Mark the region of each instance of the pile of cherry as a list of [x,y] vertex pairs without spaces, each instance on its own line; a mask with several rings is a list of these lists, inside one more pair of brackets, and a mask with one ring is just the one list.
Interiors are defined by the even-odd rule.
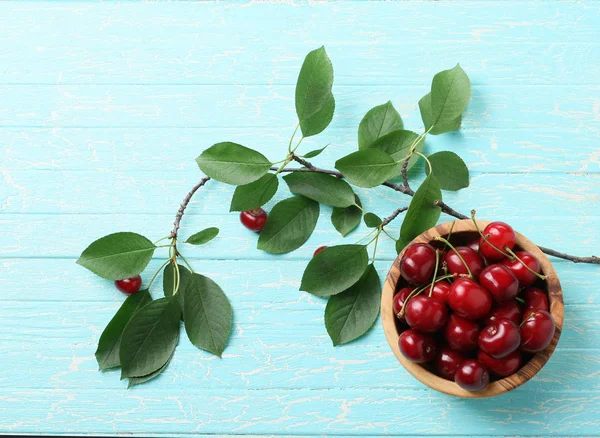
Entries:
[[538,260],[530,252],[515,250],[516,236],[512,227],[502,222],[491,222],[478,238],[461,246],[454,246],[442,237],[435,241],[442,249],[437,249],[431,244],[418,243],[407,247],[400,263],[401,275],[410,286],[401,288],[393,297],[393,308],[402,330],[398,341],[400,350],[404,357],[413,362],[428,365],[433,372],[446,379],[454,381],[468,391],[479,391],[485,388],[491,379],[506,377],[516,372],[531,354],[545,349],[553,338],[555,326],[549,311],[547,294],[543,289],[533,286],[539,279],[544,280]]

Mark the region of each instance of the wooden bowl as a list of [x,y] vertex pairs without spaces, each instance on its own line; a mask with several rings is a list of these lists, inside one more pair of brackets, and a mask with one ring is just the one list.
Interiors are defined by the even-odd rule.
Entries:
[[[397,325],[397,320],[393,311],[393,297],[399,282],[403,282],[400,273],[400,261],[405,251],[400,253],[394,262],[387,276],[383,291],[381,308],[383,325],[387,340],[394,353],[406,370],[424,384],[435,390],[454,396],[466,398],[482,398],[496,396],[515,389],[529,380],[541,369],[551,356],[560,338],[564,317],[564,309],[562,292],[559,280],[551,263],[538,247],[521,234],[517,233],[517,247],[527,251],[536,256],[540,263],[543,274],[547,277],[545,281],[549,299],[550,311],[556,326],[555,333],[552,341],[546,349],[536,354],[515,373],[505,378],[492,382],[483,390],[479,392],[470,392],[463,389],[454,382],[442,378],[434,374],[424,367],[408,360],[401,354],[398,345],[398,338],[401,332]],[[479,235],[472,220],[455,221],[452,233],[452,240],[456,238],[466,240],[470,237],[475,238]],[[435,236],[447,237],[453,222],[448,222],[432,228],[415,238],[411,243],[432,243]],[[483,230],[489,222],[483,221],[477,221],[479,228]]]

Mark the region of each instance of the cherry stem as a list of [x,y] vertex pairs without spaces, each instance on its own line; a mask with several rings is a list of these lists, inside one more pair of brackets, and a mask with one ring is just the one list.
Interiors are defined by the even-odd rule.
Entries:
[[184,262],[193,274],[194,273],[195,273],[194,269],[192,267],[185,257],[180,253],[178,253],[178,257],[180,257]]
[[433,292],[435,283],[435,279],[437,275],[439,265],[439,261],[440,255],[439,251],[436,249],[435,252],[436,256],[436,260],[433,278],[434,278],[434,282],[433,280],[430,287],[429,296],[430,297],[431,297]]
[[545,281],[547,277],[537,272],[532,269],[522,260],[510,249],[510,248],[506,247],[504,249],[513,257],[518,261],[529,271],[535,275],[540,279]]
[[523,304],[525,303],[525,300],[519,297],[515,297],[515,300],[520,303]]
[[381,232],[381,229],[379,229],[379,230],[374,238],[374,247],[372,257],[372,263],[376,262],[375,261],[376,253],[378,244],[379,236]]
[[396,242],[399,240],[397,239],[392,236],[383,228],[382,229],[383,233],[387,235],[390,239]]
[[298,123],[295,128],[293,132],[291,137],[290,138],[288,146],[288,150],[291,154],[292,150],[292,144],[297,131],[300,125],[300,123]]
[[[454,220],[451,225],[449,232],[446,238],[449,241],[451,238],[453,231],[453,229],[456,223],[456,221]],[[444,246],[444,250],[447,246],[447,245],[446,243]]]
[[468,277],[472,279],[473,279],[473,276],[471,271],[465,260],[452,244],[446,239],[440,236],[437,236],[433,238],[436,240],[441,241],[445,243],[451,250],[455,252],[458,257],[459,257],[466,269],[468,273]]
[[150,282],[147,287],[148,290],[150,290],[150,288],[160,272],[164,269],[167,264],[172,260],[168,259],[162,265],[156,272],[152,278]]
[[382,222],[380,226],[382,228],[387,225],[392,221],[401,213],[408,210],[407,206],[403,207],[401,207],[396,209],[391,215],[385,218]]
[[506,257],[510,260],[514,260],[514,258],[510,255],[498,248],[490,242],[489,243],[489,239],[490,235],[485,235],[485,237],[479,227],[475,218],[476,211],[475,210],[471,210],[471,218],[478,232],[485,242],[498,252]]
[[528,321],[536,316],[536,312],[534,311],[530,311],[532,312],[528,314],[527,318],[522,321],[519,326],[520,329],[527,321]]

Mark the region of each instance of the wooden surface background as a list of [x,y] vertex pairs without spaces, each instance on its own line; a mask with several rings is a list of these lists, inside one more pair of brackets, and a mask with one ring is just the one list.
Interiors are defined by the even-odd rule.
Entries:
[[[257,148],[273,160],[282,159],[295,122],[294,84],[305,53],[324,43],[335,67],[336,116],[326,133],[305,142],[304,151],[333,143],[314,163],[327,166],[356,148],[357,123],[368,109],[391,98],[411,130],[422,128],[416,101],[428,91],[433,74],[460,62],[473,82],[473,98],[459,133],[427,138],[427,151],[454,150],[466,160],[471,172],[471,188],[444,198],[463,213],[476,208],[481,219],[504,219],[536,243],[583,255],[600,252],[598,219],[600,203],[600,2],[497,2],[493,1],[368,3],[359,1],[321,2],[122,3],[118,4],[15,2],[0,2],[0,434],[133,434],[141,436],[268,435],[454,436],[525,435],[589,436],[600,435],[600,267],[555,261],[565,295],[565,327],[557,351],[535,379],[510,394],[490,400],[459,400],[429,390],[403,370],[388,347],[379,321],[365,338],[344,347],[333,348],[323,325],[324,301],[298,291],[302,271],[316,246],[354,241],[366,233],[364,226],[344,240],[332,229],[327,208],[307,246],[286,256],[270,256],[255,249],[256,236],[240,226],[236,214],[227,212],[232,187],[212,182],[196,196],[183,222],[182,238],[207,226],[220,226],[222,234],[207,247],[185,249],[195,267],[218,281],[230,297],[235,311],[235,329],[222,361],[197,350],[184,337],[168,370],[155,382],[126,391],[116,372],[98,373],[94,353],[99,334],[123,299],[113,286],[74,264],[78,255],[93,239],[114,231],[136,231],[157,239],[167,234],[181,199],[201,175],[193,160],[205,147],[226,139]],[[383,216],[409,200],[388,189],[358,190],[367,208]],[[380,245],[377,267],[383,279],[396,254],[391,243]],[[282,189],[273,202],[287,195]]]

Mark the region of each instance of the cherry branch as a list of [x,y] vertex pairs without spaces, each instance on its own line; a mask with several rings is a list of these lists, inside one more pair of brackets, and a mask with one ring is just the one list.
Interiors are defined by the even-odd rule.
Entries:
[[173,225],[173,229],[170,236],[171,239],[176,239],[179,231],[181,221],[185,211],[188,205],[195,193],[212,178],[205,176],[194,186],[186,196],[180,206],[177,212],[175,220]]

